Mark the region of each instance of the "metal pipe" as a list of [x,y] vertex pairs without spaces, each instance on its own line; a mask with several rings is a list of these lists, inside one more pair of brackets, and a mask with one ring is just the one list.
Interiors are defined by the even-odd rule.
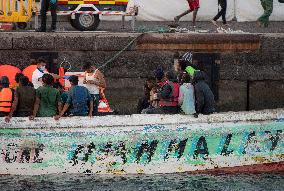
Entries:
[[236,12],[236,0],[234,0],[234,16],[232,20],[233,21],[237,21]]

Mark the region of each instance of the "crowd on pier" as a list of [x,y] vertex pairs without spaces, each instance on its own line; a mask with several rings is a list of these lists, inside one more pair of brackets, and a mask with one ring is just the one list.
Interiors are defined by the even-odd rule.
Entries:
[[[32,74],[32,81],[21,73],[17,73],[15,77],[16,84],[10,85],[8,76],[3,76],[0,80],[0,117],[5,117],[5,121],[9,122],[13,116],[20,117],[28,117],[32,120],[36,117],[54,117],[57,121],[63,116],[94,116],[98,115],[98,108],[100,97],[100,89],[106,87],[105,78],[101,71],[90,63],[86,63],[83,67],[84,73],[84,79],[83,84],[79,84],[79,78],[75,75],[64,77],[51,73],[46,70],[46,61],[43,59],[37,59],[37,67]],[[182,56],[174,59],[174,72],[168,71],[164,72],[162,68],[159,68],[154,71],[153,78],[148,78],[145,83],[144,88],[144,96],[138,101],[138,113],[147,114],[175,114],[180,113],[190,115],[198,116],[198,114],[203,114],[207,115],[215,112],[215,107],[214,96],[209,86],[206,81],[207,76],[205,72],[196,69],[192,62],[192,53],[188,52]],[[71,86],[67,92],[58,81],[61,78],[65,78],[70,81]]]

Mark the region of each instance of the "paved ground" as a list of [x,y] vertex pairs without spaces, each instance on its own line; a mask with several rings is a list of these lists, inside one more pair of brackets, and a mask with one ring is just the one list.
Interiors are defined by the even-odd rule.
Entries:
[[[284,21],[280,22],[270,22],[270,24],[268,28],[262,28],[258,27],[256,22],[238,22],[230,21],[232,22],[228,22],[232,30],[240,30],[244,32],[255,33],[284,33]],[[101,21],[101,22],[97,30],[97,31],[116,32],[132,32],[130,21],[126,21],[125,25],[125,29],[122,29],[122,22],[118,21]],[[169,29],[168,25],[172,23],[173,22],[167,21],[169,22],[153,22],[137,21],[136,24],[136,28],[135,32],[152,31],[157,31],[163,29]],[[200,30],[207,30],[210,32],[217,32],[216,27],[210,22],[197,22],[197,29]],[[60,21],[62,22],[58,22],[58,31],[73,31],[75,30],[68,22]],[[191,29],[191,22],[180,22],[180,26],[183,28],[187,28]]]
[[[258,27],[256,22],[235,22],[231,21],[230,23],[229,21],[230,28],[234,30],[241,30],[245,32],[256,33],[284,33],[284,22],[271,22],[268,28],[262,28]],[[123,31],[127,32],[131,31],[131,29],[130,22],[126,22],[126,29],[121,29],[121,22],[102,21],[99,26],[98,30],[109,31],[117,31],[121,32]],[[136,28],[138,31],[141,30],[156,30],[160,28],[167,28],[169,24],[173,23],[171,22],[143,22],[140,21],[136,22]],[[198,29],[203,30],[216,31],[216,27],[210,22],[198,22],[197,25]],[[189,28],[192,26],[191,22],[180,22],[180,26],[182,27]]]

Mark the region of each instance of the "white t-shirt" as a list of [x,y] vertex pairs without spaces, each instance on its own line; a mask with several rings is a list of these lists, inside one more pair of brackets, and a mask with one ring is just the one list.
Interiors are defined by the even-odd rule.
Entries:
[[32,82],[34,86],[35,90],[36,89],[43,85],[41,80],[39,80],[45,73],[49,73],[46,71],[43,72],[38,69],[37,69],[33,72],[32,77]]
[[[99,87],[97,85],[93,84],[84,84],[85,87],[89,90],[90,94],[99,94]],[[84,73],[86,80],[91,80],[96,82],[100,82],[99,81],[96,77],[95,79],[95,75],[97,71],[96,69],[95,72],[91,75],[89,75],[89,74],[85,72],[85,75]]]

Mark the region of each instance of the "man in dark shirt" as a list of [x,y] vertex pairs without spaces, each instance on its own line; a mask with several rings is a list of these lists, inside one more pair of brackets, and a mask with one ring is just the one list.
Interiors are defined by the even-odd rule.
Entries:
[[19,78],[19,87],[17,87],[17,88],[14,95],[14,99],[11,110],[8,116],[5,117],[5,121],[8,123],[14,114],[17,117],[27,117],[31,115],[32,115],[33,108],[36,97],[36,93],[34,88],[29,86],[29,82],[30,84],[28,77],[24,76],[23,76]]
[[42,0],[41,3],[41,27],[36,31],[39,32],[46,32],[46,21],[47,19],[46,14],[49,8],[50,8],[51,16],[52,17],[51,32],[55,32],[56,30],[57,14],[56,15],[57,4],[57,0]]
[[205,80],[205,76],[204,72],[200,71],[197,71],[194,76],[193,81],[195,96],[195,103],[196,113],[198,114],[200,113],[206,115],[213,114],[211,113],[215,112],[215,106],[214,95],[210,88],[206,82]]
[[57,120],[64,115],[64,114],[69,108],[72,104],[72,107],[69,112],[71,116],[88,116],[92,117],[93,109],[93,100],[87,88],[86,88],[82,86],[78,86],[78,76],[72,75],[69,79],[69,80],[71,84],[71,88],[69,92],[68,91],[68,96],[67,101],[64,106],[63,109],[58,116],[55,117],[56,121]]

